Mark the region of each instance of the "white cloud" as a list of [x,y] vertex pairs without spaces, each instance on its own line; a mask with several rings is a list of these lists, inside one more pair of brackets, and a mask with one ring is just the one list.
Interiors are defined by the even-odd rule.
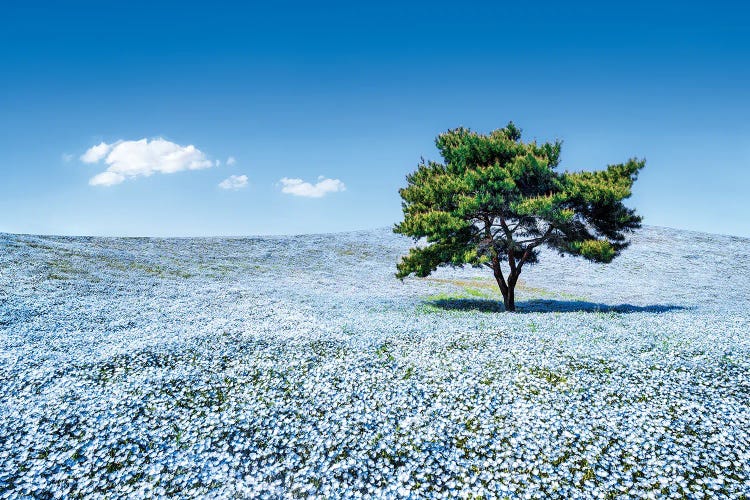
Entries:
[[109,171],[105,171],[93,177],[89,180],[89,184],[93,186],[110,186],[121,183],[125,180],[125,177],[121,174]]
[[95,163],[104,158],[113,146],[105,143],[106,142],[101,142],[100,144],[92,147],[87,150],[80,158],[82,162],[89,163]]
[[230,166],[235,164],[236,163],[236,159],[232,156],[231,156],[227,158],[226,163],[226,164]]
[[282,185],[282,192],[288,194],[305,197],[320,198],[331,192],[340,192],[346,189],[345,185],[340,179],[331,179],[320,176],[317,183],[313,184],[298,178],[288,178],[284,177],[280,181]]
[[244,188],[248,186],[248,177],[245,175],[232,175],[218,184],[220,188],[229,190],[230,189],[235,190]]
[[136,141],[121,141],[111,144],[101,143],[89,149],[81,156],[81,160],[86,163],[97,163],[103,159],[107,167],[106,171],[96,175],[90,179],[89,184],[95,186],[109,186],[120,183],[129,178],[135,178],[141,176],[149,176],[155,173],[169,174],[185,170],[194,170],[212,167],[216,164],[209,160],[204,153],[192,145],[182,146],[161,138],[151,139],[143,139]]

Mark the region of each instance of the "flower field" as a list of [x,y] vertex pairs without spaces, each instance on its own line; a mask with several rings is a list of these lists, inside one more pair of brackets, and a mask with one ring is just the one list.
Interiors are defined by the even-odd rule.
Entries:
[[384,230],[308,236],[180,239],[48,237],[0,234],[0,498],[150,497],[263,498],[333,497],[542,498],[741,498],[750,497],[750,240],[649,227],[635,235],[633,245],[607,267],[546,253],[537,266],[525,269],[516,293],[519,313],[506,314],[490,272],[482,269],[441,269],[428,279],[394,279],[395,263],[412,242]]

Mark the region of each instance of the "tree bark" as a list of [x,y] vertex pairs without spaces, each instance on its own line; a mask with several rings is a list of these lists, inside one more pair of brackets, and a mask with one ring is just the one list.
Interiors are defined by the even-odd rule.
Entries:
[[492,267],[494,275],[503,297],[505,310],[510,312],[515,311],[514,288],[518,277],[514,274],[509,275],[507,283],[504,278],[498,257],[494,256],[492,260]]
[[504,302],[506,310],[511,312],[516,310],[515,303],[514,291],[519,277],[521,268],[514,266],[514,270],[509,275],[507,281],[507,287],[508,291],[507,296],[504,296]]
[[506,293],[503,294],[505,311],[509,312],[513,312],[517,309],[515,308],[514,291],[514,286],[509,285]]

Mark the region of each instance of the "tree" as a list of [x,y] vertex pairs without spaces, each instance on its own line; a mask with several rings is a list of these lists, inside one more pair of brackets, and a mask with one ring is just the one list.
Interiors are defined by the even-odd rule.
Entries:
[[445,163],[422,160],[415,171],[407,176],[407,187],[400,189],[404,220],[395,226],[394,232],[412,237],[417,242],[424,237],[426,245],[414,247],[397,265],[397,277],[401,279],[412,274],[424,278],[441,265],[462,266],[487,266],[492,270],[503,297],[506,311],[515,311],[514,290],[523,268],[537,262],[540,248],[546,246],[564,254],[579,256],[592,261],[608,263],[629,245],[625,234],[640,227],[642,218],[622,202],[631,195],[632,186],[645,160],[631,159],[625,163],[612,165],[601,171],[557,172],[562,142],[540,144],[521,141],[521,130],[511,122],[506,127],[484,135],[462,127],[445,132],[436,138],[436,145]]

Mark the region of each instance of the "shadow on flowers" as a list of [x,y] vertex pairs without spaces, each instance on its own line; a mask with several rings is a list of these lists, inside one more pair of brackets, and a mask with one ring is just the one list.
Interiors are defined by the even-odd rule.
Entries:
[[[627,304],[615,305],[576,300],[532,299],[534,300],[516,302],[517,313],[563,312],[620,313],[659,313],[689,309],[683,306],[668,304],[658,304],[642,306]],[[504,312],[502,301],[474,298],[450,298],[432,300],[427,303],[434,307],[446,310],[492,312]]]

